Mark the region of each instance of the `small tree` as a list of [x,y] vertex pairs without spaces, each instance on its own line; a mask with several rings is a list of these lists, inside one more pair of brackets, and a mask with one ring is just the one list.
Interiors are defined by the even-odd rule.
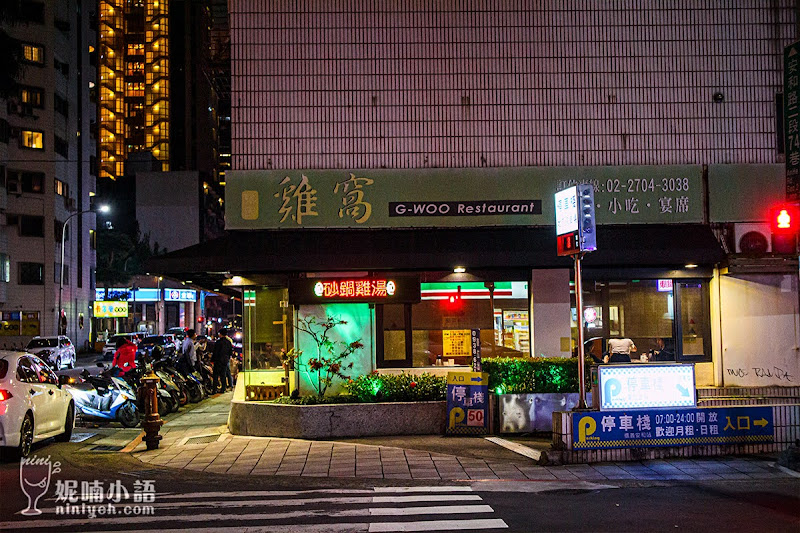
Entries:
[[360,341],[361,339],[348,343],[340,341],[334,341],[330,339],[329,334],[331,330],[338,326],[347,324],[347,322],[337,317],[327,316],[324,321],[319,321],[313,316],[299,317],[295,329],[309,335],[316,344],[317,355],[299,366],[308,368],[304,371],[308,374],[316,372],[316,384],[312,383],[319,397],[323,397],[335,377],[345,380],[350,378],[342,371],[346,369],[352,369],[354,363],[345,364],[344,360],[364,346]]

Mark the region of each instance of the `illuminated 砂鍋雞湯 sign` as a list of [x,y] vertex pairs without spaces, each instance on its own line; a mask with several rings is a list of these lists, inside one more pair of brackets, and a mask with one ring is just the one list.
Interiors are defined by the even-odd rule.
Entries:
[[367,277],[363,278],[336,278],[291,280],[289,284],[289,299],[292,304],[315,304],[323,302],[356,302],[379,303],[383,302],[400,303],[414,303],[420,301],[420,286],[419,279],[414,277]]

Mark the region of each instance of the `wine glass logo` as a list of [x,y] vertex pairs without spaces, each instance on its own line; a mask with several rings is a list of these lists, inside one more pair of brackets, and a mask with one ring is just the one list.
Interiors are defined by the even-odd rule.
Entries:
[[30,458],[22,458],[20,465],[20,485],[23,492],[28,497],[28,507],[20,513],[27,516],[34,516],[43,513],[37,507],[38,500],[47,492],[50,482],[52,470],[52,463],[49,456],[43,458],[34,456]]

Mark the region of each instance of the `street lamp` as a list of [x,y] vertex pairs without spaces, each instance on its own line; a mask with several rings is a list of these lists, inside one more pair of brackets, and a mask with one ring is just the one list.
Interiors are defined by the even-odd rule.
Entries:
[[[65,239],[68,222],[74,217],[87,213],[95,213],[96,209],[89,209],[87,210],[79,211],[72,214],[65,220],[62,227],[61,246],[61,262],[60,267],[59,292],[56,326],[57,328],[56,335],[60,335],[61,333],[62,300],[63,288],[64,267],[65,255]],[[102,205],[96,210],[102,213],[108,213],[111,208],[107,205]]]

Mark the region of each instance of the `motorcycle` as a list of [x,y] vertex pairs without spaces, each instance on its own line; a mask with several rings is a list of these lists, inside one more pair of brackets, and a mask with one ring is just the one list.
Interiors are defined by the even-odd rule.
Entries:
[[[133,389],[137,391],[137,405],[140,411],[144,414],[145,410],[144,404],[145,398],[145,388],[141,382],[141,377],[146,374],[145,364],[141,361],[137,361],[137,367],[129,371],[124,375],[124,379]],[[177,403],[161,381],[157,382],[157,407],[159,415],[165,415],[177,410]]]
[[125,380],[106,374],[95,376],[90,375],[85,369],[81,375],[82,381],[65,385],[65,389],[72,395],[77,410],[82,416],[98,419],[120,422],[124,427],[131,428],[136,427],[140,420],[140,412],[137,406],[136,393]]

